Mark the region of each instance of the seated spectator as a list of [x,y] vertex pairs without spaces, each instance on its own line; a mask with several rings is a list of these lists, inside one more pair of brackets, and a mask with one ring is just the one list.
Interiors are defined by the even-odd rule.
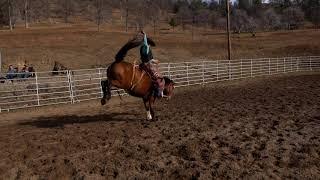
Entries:
[[28,77],[35,77],[35,68],[34,70],[33,65],[31,65],[30,67],[29,65],[28,71],[29,69],[30,76]]
[[26,65],[25,64],[21,71],[20,78],[29,78],[30,76],[29,67]]
[[18,78],[18,77],[19,73],[18,75],[19,71],[19,68],[18,67],[14,67],[14,69],[15,75],[14,73],[14,78]]
[[7,74],[7,79],[11,79],[15,78],[16,74],[16,72],[15,67],[14,69],[12,65],[9,65],[9,68]]

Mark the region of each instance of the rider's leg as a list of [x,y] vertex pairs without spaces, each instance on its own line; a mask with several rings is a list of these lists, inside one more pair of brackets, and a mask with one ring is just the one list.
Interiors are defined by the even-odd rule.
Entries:
[[156,96],[160,97],[163,97],[163,89],[161,84],[163,79],[162,78],[158,78],[157,81],[157,89],[158,95]]

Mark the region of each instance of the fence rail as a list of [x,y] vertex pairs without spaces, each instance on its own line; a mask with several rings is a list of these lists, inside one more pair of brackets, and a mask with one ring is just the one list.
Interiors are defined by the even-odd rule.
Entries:
[[[106,69],[102,68],[97,69],[90,69],[66,71],[58,72],[58,75],[52,76],[52,72],[36,72],[33,78],[16,78],[11,81],[7,80],[0,83],[0,112],[33,107],[46,106],[60,104],[72,104],[90,100],[102,98],[102,93],[100,84],[101,80],[106,78]],[[320,56],[308,56],[306,57],[294,57],[272,58],[246,59],[230,60],[222,60],[208,61],[206,60],[193,62],[171,63],[164,63],[160,64],[160,69],[162,73],[175,81],[177,87],[181,87],[230,80],[255,77],[258,76],[304,71],[320,71]],[[114,90],[112,95],[120,94],[124,96],[125,90]]]

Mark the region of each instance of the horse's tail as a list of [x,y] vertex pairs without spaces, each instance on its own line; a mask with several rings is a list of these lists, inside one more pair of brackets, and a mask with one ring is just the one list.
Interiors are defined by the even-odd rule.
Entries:
[[[144,39],[138,36],[133,39],[127,42],[118,52],[115,57],[115,63],[117,63],[123,61],[129,50],[134,48],[142,44],[143,40]],[[155,44],[153,40],[149,38],[147,38],[148,44],[152,45],[150,46],[155,46]]]
[[101,105],[105,105],[106,103],[106,99],[107,101],[111,99],[111,84],[109,80],[103,80],[105,81],[101,81],[101,85],[103,94],[103,96],[101,100]]

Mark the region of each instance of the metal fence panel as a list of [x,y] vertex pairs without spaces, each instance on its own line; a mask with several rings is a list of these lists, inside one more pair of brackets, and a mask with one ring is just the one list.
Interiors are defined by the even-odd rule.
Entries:
[[[0,79],[0,112],[31,107],[44,106],[58,104],[71,104],[94,99],[98,99],[102,97],[101,85],[101,81],[106,78],[106,68],[100,68],[96,69],[87,69],[56,72],[54,76],[51,72],[35,72],[31,78],[24,78],[21,73],[13,74],[18,77],[10,80]],[[160,64],[160,70],[164,76],[171,78],[176,83],[176,87],[180,87],[222,81],[283,73],[302,71],[320,71],[320,56],[308,56],[306,57],[293,57],[271,58],[245,59],[231,60],[219,60],[211,61],[203,60],[195,62],[167,63]],[[126,95],[125,91],[120,89],[116,89],[112,91],[112,95]]]

